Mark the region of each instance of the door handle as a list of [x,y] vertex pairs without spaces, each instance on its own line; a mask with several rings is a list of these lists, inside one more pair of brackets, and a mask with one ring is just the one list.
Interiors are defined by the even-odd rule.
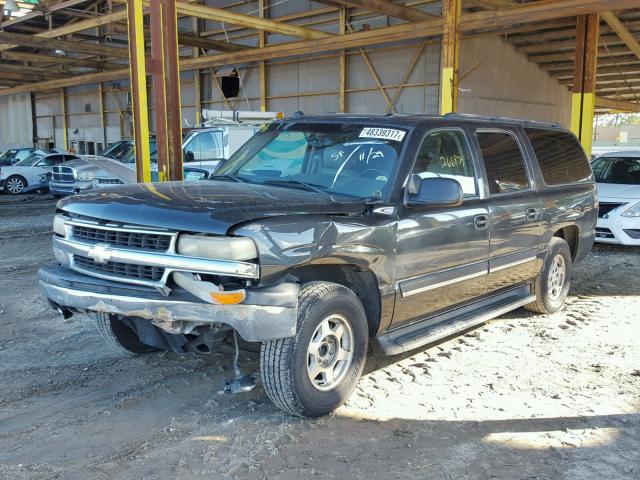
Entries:
[[538,218],[539,210],[535,208],[527,208],[525,212],[527,221],[528,220],[535,220]]
[[483,230],[487,228],[488,226],[488,217],[485,215],[478,215],[474,217],[474,228],[477,230]]

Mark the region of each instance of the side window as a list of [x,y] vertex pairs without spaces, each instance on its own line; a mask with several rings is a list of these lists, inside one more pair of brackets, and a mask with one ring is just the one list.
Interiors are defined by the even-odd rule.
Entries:
[[598,179],[606,169],[608,163],[608,158],[604,157],[602,157],[593,161],[592,166],[593,173],[596,179]]
[[187,145],[186,150],[193,153],[193,160],[198,161],[213,160],[223,158],[223,151],[221,142],[222,132],[202,132],[194,137],[192,141]]
[[576,137],[567,132],[539,129],[525,129],[526,134],[534,150],[544,181],[549,186],[588,181],[591,177],[591,169],[587,158]]
[[52,166],[57,163],[58,163],[61,156],[57,155],[51,155],[44,158],[38,162],[36,166]]
[[514,136],[506,132],[482,131],[477,131],[476,134],[484,162],[490,193],[495,194],[514,192],[528,189],[530,185],[522,153]]
[[468,197],[476,196],[478,192],[476,179],[472,162],[464,135],[461,131],[451,130],[430,132],[422,141],[412,173],[422,178],[435,177],[452,178],[461,184],[464,195]]

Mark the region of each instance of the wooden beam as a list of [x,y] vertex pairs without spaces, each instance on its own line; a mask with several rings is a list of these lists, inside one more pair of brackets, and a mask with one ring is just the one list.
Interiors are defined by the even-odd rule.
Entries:
[[[549,54],[529,55],[528,58],[537,63],[551,63],[571,61],[574,57],[574,52],[572,51]],[[613,47],[605,48],[603,47],[598,50],[598,54],[600,58],[613,58],[626,56],[630,53],[628,48],[624,45],[619,47]]]
[[32,75],[37,76],[43,79],[48,78],[66,79],[69,78],[69,75],[53,69],[42,69],[34,67],[30,67],[22,65],[14,64],[0,63],[0,72],[11,72],[21,74],[28,74]]
[[604,97],[598,96],[595,100],[596,107],[629,112],[636,113],[640,113],[640,103],[627,101],[614,98]]
[[45,15],[45,13],[51,13],[60,10],[72,7],[85,2],[88,0],[68,0],[66,1],[62,1],[50,6],[43,8],[41,1],[36,11],[36,8],[31,12],[26,14],[21,17],[14,18],[0,23],[0,29],[10,26]]
[[42,37],[8,32],[0,32],[0,44],[28,47],[51,50],[56,49],[94,55],[100,55],[110,57],[127,57],[127,50],[115,47],[77,42],[67,40],[43,38]]
[[[208,50],[215,50],[225,52],[231,52],[245,50],[251,47],[235,43],[212,39],[184,32],[178,32],[178,41],[180,45]],[[127,34],[127,29],[126,25],[118,24],[114,24],[110,27],[112,32],[120,34]],[[151,33],[149,28],[145,27],[145,36],[150,37]]]
[[[267,111],[268,82],[266,61],[260,61],[259,68],[260,111],[265,112]],[[258,16],[262,19],[266,18],[268,4],[268,0],[258,0]],[[267,43],[267,33],[264,31],[259,31],[258,42],[258,48],[264,48]]]
[[92,68],[99,70],[117,69],[122,68],[122,65],[113,64],[105,61],[100,61],[64,56],[56,56],[21,52],[9,51],[0,52],[0,58],[4,59],[29,62],[31,63],[52,64],[65,65],[70,66]]
[[600,14],[606,22],[616,33],[632,52],[640,59],[640,44],[636,38],[618,18],[613,11],[605,11]]
[[[318,39],[332,36],[332,34],[313,29],[290,24],[283,23],[275,20],[265,19],[220,8],[212,7],[204,5],[180,1],[175,3],[179,14],[189,16],[200,18],[212,21],[230,24],[253,29],[277,33],[284,35],[297,37],[305,39]],[[145,5],[148,5],[149,0],[144,0]],[[116,0],[121,3],[124,0]]]
[[[401,24],[367,31],[363,31],[317,40],[306,40],[269,45],[264,48],[255,48],[240,52],[224,53],[183,60],[181,64],[181,70],[189,70],[236,64],[334,51],[344,48],[355,48],[359,46],[378,45],[391,42],[421,38],[434,37],[441,34],[443,30],[443,22],[440,18],[422,22]],[[605,9],[623,9],[637,7],[637,0],[557,0],[553,2],[534,2],[495,12],[477,12],[464,14],[461,23],[461,33],[473,33],[485,29],[499,29],[522,25],[524,21],[532,23],[560,18],[577,14],[590,13]],[[48,89],[74,85],[125,78],[128,74],[128,68],[111,72],[104,72],[78,76],[62,81],[55,81],[4,90],[0,95],[8,95],[23,92],[28,92],[35,88]]]
[[593,140],[593,121],[595,110],[595,97],[598,50],[599,26],[600,21],[598,13],[577,17],[576,34],[577,43],[575,54],[575,69],[572,98],[571,129],[578,138],[587,154],[590,154]]
[[460,26],[462,11],[462,0],[443,0],[443,16],[445,21],[443,31],[441,51],[440,96],[440,108],[439,110],[441,115],[457,111],[458,95],[459,64],[460,50]]
[[[347,63],[346,50],[342,48],[339,52],[338,63],[338,113],[345,113],[347,110],[347,97],[346,93],[347,87]],[[346,32],[346,27],[349,20],[348,16],[349,12],[347,8],[341,8],[339,12],[339,34],[343,36]]]
[[369,11],[379,13],[391,17],[403,19],[412,22],[416,22],[436,18],[438,16],[414,8],[399,4],[394,3],[388,0],[317,0],[321,3],[339,7],[350,7],[354,8],[359,7]]
[[476,0],[476,4],[477,3],[489,9],[496,10],[496,9],[509,8],[513,6],[514,2],[510,0]]

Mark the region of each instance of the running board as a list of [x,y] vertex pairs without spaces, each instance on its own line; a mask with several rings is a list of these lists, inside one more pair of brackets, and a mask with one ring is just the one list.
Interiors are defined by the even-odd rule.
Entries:
[[423,321],[392,330],[377,338],[377,343],[384,355],[397,355],[457,334],[487,322],[492,319],[530,303],[536,300],[536,296],[529,293],[525,296],[519,296],[515,300],[511,294],[507,299],[490,302],[484,311],[478,313],[478,304],[472,311],[466,312],[467,308],[462,308],[441,315],[442,320],[437,323]]

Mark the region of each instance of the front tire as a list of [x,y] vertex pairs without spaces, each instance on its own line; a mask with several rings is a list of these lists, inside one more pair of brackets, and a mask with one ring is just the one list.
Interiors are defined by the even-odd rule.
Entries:
[[24,190],[26,188],[27,184],[26,180],[22,177],[18,175],[14,175],[9,177],[6,181],[5,186],[5,190],[8,194],[15,195],[21,194]]
[[570,287],[570,280],[572,268],[572,259],[569,246],[565,240],[557,237],[553,237],[550,242],[543,266],[535,280],[534,285],[534,293],[536,296],[536,301],[526,305],[524,308],[535,313],[550,314],[557,312],[564,306]]
[[115,315],[95,312],[91,314],[93,321],[96,330],[111,348],[113,350],[121,353],[138,354],[150,353],[158,350],[154,348],[142,343],[135,332],[118,319]]
[[260,368],[266,394],[278,408],[292,415],[303,417],[316,417],[324,415],[334,410],[344,403],[353,391],[362,372],[366,358],[368,339],[368,329],[365,311],[356,295],[346,287],[331,282],[314,282],[304,285],[299,294],[297,333],[295,337],[266,342],[262,344]]

